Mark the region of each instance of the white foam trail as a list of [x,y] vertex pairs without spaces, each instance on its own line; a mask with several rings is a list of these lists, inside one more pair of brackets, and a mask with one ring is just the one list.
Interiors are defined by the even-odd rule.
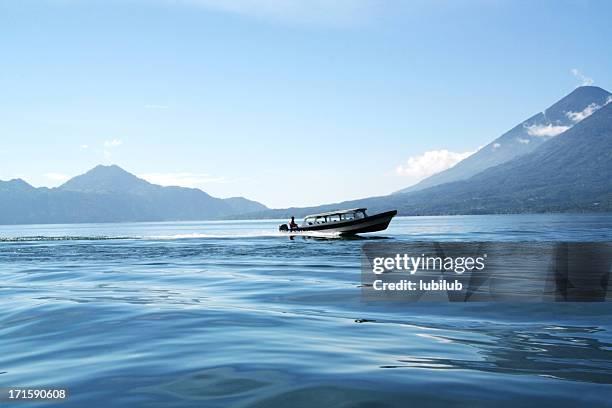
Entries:
[[209,238],[241,238],[258,237],[273,236],[277,236],[280,234],[268,233],[259,233],[255,232],[251,233],[245,233],[222,233],[218,234],[210,233],[192,233],[180,234],[166,235],[148,236],[142,238],[149,239],[169,240],[178,239],[186,239]]
[[28,242],[61,241],[90,241],[113,240],[120,240],[139,239],[138,237],[120,236],[25,236],[19,237],[0,237],[0,242]]
[[337,238],[341,237],[340,233],[336,232],[331,232],[309,231],[298,231],[300,232],[282,233],[279,232],[280,235],[285,236],[291,235],[294,236],[320,237],[323,238]]
[[223,233],[218,234],[212,233],[188,233],[182,234],[162,235],[141,237],[144,239],[167,240],[214,238],[243,238],[266,237],[278,237],[299,236],[313,237],[330,238],[339,238],[341,234],[335,233],[310,231],[293,232],[291,233],[275,231],[255,231],[251,232]]

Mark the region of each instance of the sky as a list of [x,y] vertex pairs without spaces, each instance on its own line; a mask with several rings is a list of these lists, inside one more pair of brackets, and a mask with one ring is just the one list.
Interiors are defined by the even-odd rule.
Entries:
[[517,124],[549,106],[579,85],[593,84],[612,91],[612,1],[556,1],[484,0],[463,1],[337,0],[0,0],[0,180],[22,178],[34,186],[55,186],[99,164],[115,164],[153,183],[201,188],[216,197],[245,196],[274,208],[315,205],[390,193],[453,165]]

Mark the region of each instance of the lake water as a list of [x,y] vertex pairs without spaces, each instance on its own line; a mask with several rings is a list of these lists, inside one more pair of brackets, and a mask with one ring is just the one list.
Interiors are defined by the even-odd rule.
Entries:
[[[425,406],[514,407],[518,406],[563,407],[612,406],[612,303],[404,303],[363,301],[360,291],[360,250],[366,240],[296,238],[292,240],[275,232],[279,221],[225,221],[213,222],[0,226],[0,387],[68,387],[71,396],[61,406],[76,407],[340,407]],[[509,216],[397,217],[386,232],[375,234],[376,242],[445,241],[611,241],[612,215],[513,215]],[[52,403],[18,404],[14,406],[60,406]]]

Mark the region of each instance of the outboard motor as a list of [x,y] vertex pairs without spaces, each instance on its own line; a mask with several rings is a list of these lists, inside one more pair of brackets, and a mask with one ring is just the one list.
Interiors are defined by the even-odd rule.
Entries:
[[289,230],[289,228],[287,224],[283,224],[279,226],[279,231],[282,232],[288,232]]

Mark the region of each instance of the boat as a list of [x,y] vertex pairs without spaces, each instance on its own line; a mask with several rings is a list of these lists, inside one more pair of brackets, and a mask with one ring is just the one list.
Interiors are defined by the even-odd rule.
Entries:
[[388,226],[393,217],[397,214],[397,210],[388,211],[372,215],[367,215],[367,207],[325,212],[306,216],[302,224],[296,228],[291,228],[286,224],[279,225],[279,231],[289,233],[317,232],[330,233],[341,235],[353,235],[357,234],[381,231],[385,230]]

